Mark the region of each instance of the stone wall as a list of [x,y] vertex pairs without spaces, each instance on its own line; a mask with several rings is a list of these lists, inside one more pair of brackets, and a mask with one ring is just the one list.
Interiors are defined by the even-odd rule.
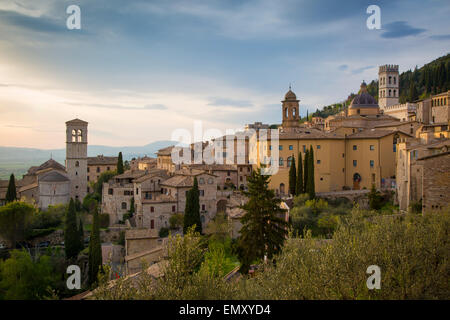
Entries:
[[443,208],[449,205],[450,201],[450,152],[443,153],[425,157],[417,160],[423,163],[422,192],[422,205],[423,212],[431,211],[431,210]]

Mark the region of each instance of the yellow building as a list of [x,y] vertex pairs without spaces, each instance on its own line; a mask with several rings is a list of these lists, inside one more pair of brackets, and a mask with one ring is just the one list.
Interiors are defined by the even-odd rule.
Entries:
[[[312,146],[314,153],[315,181],[316,192],[328,192],[352,189],[370,188],[374,183],[377,188],[394,188],[396,144],[398,139],[411,136],[405,133],[397,130],[367,129],[361,128],[357,131],[327,132],[312,128],[303,127],[295,118],[298,113],[298,101],[294,93],[290,89],[282,103],[282,126],[279,130],[278,159],[273,159],[272,145],[276,148],[276,144],[269,140],[267,143],[258,140],[258,149],[267,153],[267,156],[278,162],[279,168],[278,172],[271,177],[269,186],[280,195],[288,194],[289,178],[289,169],[294,158],[298,168],[298,156],[300,152],[304,160],[306,150]],[[370,96],[362,86],[361,95],[357,95],[352,103],[353,109],[361,112],[370,114],[378,109],[378,105],[370,103]],[[257,165],[261,164],[260,158]]]

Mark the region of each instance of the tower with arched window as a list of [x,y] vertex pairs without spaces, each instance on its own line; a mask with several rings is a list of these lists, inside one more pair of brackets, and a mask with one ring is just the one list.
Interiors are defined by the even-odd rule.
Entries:
[[379,85],[378,104],[382,110],[387,107],[398,104],[399,102],[399,74],[398,65],[384,65],[379,67]]
[[300,119],[299,110],[299,100],[297,100],[295,93],[290,90],[285,94],[285,98],[282,102],[282,128],[298,127]]
[[65,164],[67,173],[70,180],[70,196],[75,200],[82,201],[86,194],[88,185],[87,180],[87,146],[88,122],[79,119],[76,119],[66,122],[66,160]]

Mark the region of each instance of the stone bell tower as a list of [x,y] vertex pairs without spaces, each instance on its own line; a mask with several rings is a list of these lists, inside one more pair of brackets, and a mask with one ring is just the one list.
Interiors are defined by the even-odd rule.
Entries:
[[67,173],[71,183],[70,190],[70,197],[76,200],[82,201],[87,193],[88,182],[87,179],[87,150],[88,122],[79,119],[75,119],[66,122],[66,160],[65,164]]
[[399,102],[399,65],[384,65],[379,67],[379,85],[378,104],[382,110],[387,107],[398,104]]
[[297,100],[295,93],[291,91],[291,89],[289,86],[289,91],[285,95],[285,100],[282,101],[282,127],[285,128],[298,127],[300,119],[299,110],[299,100]]

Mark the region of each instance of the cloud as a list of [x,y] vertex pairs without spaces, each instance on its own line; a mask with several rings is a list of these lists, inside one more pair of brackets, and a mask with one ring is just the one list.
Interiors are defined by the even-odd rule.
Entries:
[[348,65],[344,64],[342,65],[341,65],[337,68],[341,71],[344,71],[348,69]]
[[144,105],[144,109],[149,110],[166,110],[168,109],[167,106],[166,106],[162,104],[150,104],[145,106]]
[[119,105],[109,104],[87,103],[72,103],[68,102],[67,104],[70,105],[81,106],[85,106],[97,108],[115,109],[124,110],[165,110],[169,109],[164,105],[160,104],[150,104],[143,106],[145,107],[129,106]]
[[67,31],[66,25],[65,21],[61,20],[53,20],[43,16],[39,17],[35,17],[23,14],[17,12],[11,11],[0,10],[0,20],[4,23],[32,31],[47,33],[55,33],[60,32]]
[[366,67],[362,67],[357,69],[354,69],[350,72],[353,74],[359,74],[365,71],[366,70],[374,68],[376,66],[364,66]]
[[412,27],[412,26],[408,25],[408,23],[404,21],[397,21],[390,23],[383,26],[383,29],[387,31],[381,34],[381,37],[386,38],[398,38],[417,35],[426,31],[426,29]]
[[431,39],[436,40],[449,40],[450,38],[450,34],[447,34],[443,35],[434,35],[430,36]]
[[252,107],[253,105],[250,101],[246,100],[237,100],[226,98],[213,97],[208,100],[212,101],[207,105],[214,106],[222,106],[241,107]]

